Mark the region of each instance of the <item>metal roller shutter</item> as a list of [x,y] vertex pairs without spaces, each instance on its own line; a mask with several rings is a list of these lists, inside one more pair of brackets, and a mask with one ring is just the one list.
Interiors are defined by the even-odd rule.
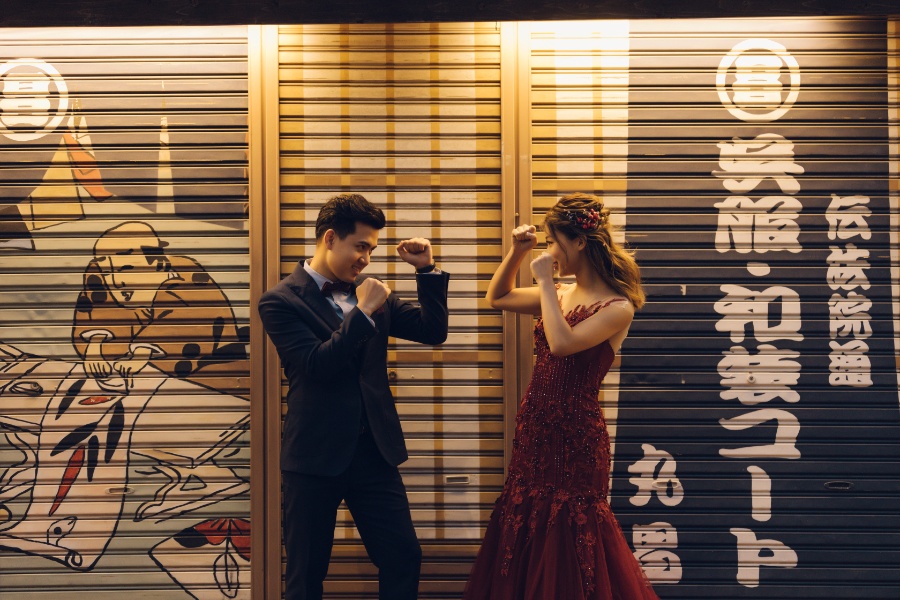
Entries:
[[888,42],[896,52],[896,26],[889,37],[884,20],[834,19],[612,21],[521,24],[519,57],[527,56],[530,81],[519,87],[519,106],[529,112],[532,203],[526,210],[537,224],[558,195],[575,190],[601,194],[638,252],[649,297],[620,356],[621,373],[611,372],[601,397],[614,437],[613,508],[647,573],[665,598],[896,598],[900,591],[896,568],[900,539],[893,499],[899,490],[898,401],[894,321],[896,314],[896,126],[896,75],[889,85]]
[[628,234],[637,246],[650,294],[647,307],[636,321],[622,359],[613,506],[646,571],[668,598],[896,598],[900,592],[896,567],[900,541],[894,500],[899,489],[898,404],[893,318],[896,265],[890,224],[897,210],[889,194],[889,138],[886,21],[845,19],[634,21],[630,22],[627,115]]
[[[439,24],[282,27],[279,34],[281,157],[281,275],[289,273],[299,260],[312,256],[315,244],[313,228],[320,204],[337,192],[359,192],[384,209],[388,221],[368,271],[381,277],[399,294],[414,297],[415,284],[412,270],[394,255],[393,246],[402,239],[418,235],[432,239],[440,267],[451,273],[449,338],[443,346],[432,348],[397,340],[389,347],[389,368],[411,458],[401,467],[424,556],[419,598],[458,598],[480,540],[481,527],[503,480],[503,332],[501,316],[483,302],[487,281],[501,255],[500,73],[499,28],[492,24]],[[341,509],[326,593],[328,598],[377,598],[377,574],[367,559],[348,511]]]
[[[403,469],[424,554],[421,598],[458,598],[502,479],[515,405],[529,373],[531,320],[500,316],[481,300],[513,221],[540,222],[547,207],[562,193],[583,189],[604,195],[644,269],[649,298],[600,397],[615,439],[612,507],[662,598],[895,598],[900,592],[896,568],[900,537],[893,504],[898,492],[897,269],[897,21],[844,18],[282,27],[275,42],[280,133],[268,137],[269,89],[250,96],[260,109],[256,193],[280,226],[256,238],[257,266],[280,251],[280,275],[313,251],[312,225],[321,202],[337,192],[358,191],[385,208],[389,222],[370,270],[403,294],[414,294],[413,275],[386,250],[411,234],[431,237],[442,266],[451,273],[451,339],[437,349],[395,342],[388,357],[411,456]],[[0,403],[0,586],[16,598],[249,597],[249,373],[245,345],[250,303],[247,225],[247,32],[245,28],[0,30]],[[330,598],[376,598],[375,577],[348,514],[342,511],[327,592]],[[134,379],[86,374],[83,355],[89,339],[104,342],[105,363],[148,352]],[[267,478],[266,553],[278,534],[275,494]],[[277,437],[267,419],[261,473],[269,478]],[[179,274],[161,282],[155,264]],[[268,69],[266,40],[256,68]]]
[[248,297],[249,267],[247,232],[247,33],[244,27],[229,28],[0,30],[0,460],[0,596],[19,599],[224,598],[249,597]]

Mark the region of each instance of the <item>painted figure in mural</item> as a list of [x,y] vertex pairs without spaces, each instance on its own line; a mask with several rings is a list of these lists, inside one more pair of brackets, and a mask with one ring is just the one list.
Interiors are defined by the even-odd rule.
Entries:
[[399,242],[396,249],[400,257],[415,268],[419,304],[401,300],[388,286],[374,277],[362,276],[386,221],[382,211],[358,194],[334,196],[320,210],[316,224],[316,249],[311,260],[301,261],[290,275],[262,296],[258,307],[266,331],[277,349],[289,384],[281,460],[283,480],[284,540],[287,554],[286,599],[320,600],[331,554],[338,505],[345,500],[371,559],[379,570],[379,598],[393,600],[416,600],[421,556],[405,491],[397,466],[408,458],[399,418],[387,377],[387,343],[390,336],[433,345],[446,340],[448,321],[447,296],[449,275],[434,267],[430,242],[420,237]]
[[[75,342],[83,361],[73,362],[30,355],[11,345],[0,344],[0,395],[6,414],[0,414],[0,456],[13,459],[0,467],[0,550],[13,550],[50,559],[82,572],[96,568],[123,519],[162,522],[249,492],[248,474],[229,458],[241,451],[241,437],[248,427],[247,400],[191,381],[191,375],[201,369],[212,370],[214,360],[234,372],[233,360],[246,356],[230,307],[222,292],[192,258],[165,255],[165,245],[146,223],[126,222],[105,232],[97,241],[75,312]],[[165,572],[189,593],[198,586],[222,591],[225,597],[234,597],[247,579],[249,524],[244,518],[207,519],[158,544],[149,553]],[[174,398],[192,399],[210,397],[219,414],[204,413],[198,404],[195,416],[206,420],[184,445],[168,443],[161,448],[157,426],[137,426],[147,406]],[[210,562],[188,579],[180,578],[177,550],[210,546]],[[126,513],[126,492],[133,480],[154,494]],[[110,517],[99,522],[84,511],[87,505]],[[213,305],[198,315],[191,304]],[[98,474],[116,486],[98,486]],[[198,350],[191,350],[183,340],[188,338]],[[132,470],[135,454],[142,463]]]
[[[524,224],[513,231],[513,246],[491,280],[486,297],[494,308],[540,316],[534,332],[537,357],[532,378],[520,405],[507,480],[498,499],[464,593],[466,600],[510,600],[560,598],[586,600],[657,599],[609,507],[610,441],[598,399],[599,388],[629,330],[634,313],[644,302],[639,269],[631,254],[614,242],[609,213],[598,196],[576,193],[562,197],[548,212],[543,223],[548,249],[530,263],[537,287],[517,288],[513,285],[518,268],[537,243],[536,227]],[[561,276],[575,276],[574,284],[554,284],[553,269]]]
[[94,255],[85,272],[83,289],[78,298],[74,314],[73,343],[85,366],[86,373],[109,386],[126,386],[149,363],[172,377],[189,378],[202,369],[212,370],[228,362],[246,358],[246,348],[229,301],[212,277],[192,258],[165,254],[166,242],[161,241],[152,227],[144,222],[130,221],[109,229],[94,244]]

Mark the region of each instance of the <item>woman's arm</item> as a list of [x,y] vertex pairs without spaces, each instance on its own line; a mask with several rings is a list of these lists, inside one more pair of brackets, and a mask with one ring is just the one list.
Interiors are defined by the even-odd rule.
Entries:
[[528,225],[522,225],[513,230],[513,245],[492,277],[487,291],[486,298],[492,307],[514,312],[534,314],[540,314],[541,304],[538,288],[515,288],[515,278],[523,260],[537,244],[536,230],[534,226]]
[[560,307],[556,288],[553,280],[552,257],[545,254],[533,261],[531,266],[537,280],[540,294],[541,312],[545,334],[551,353],[558,356],[567,356],[598,345],[629,326],[633,318],[633,309],[630,304],[616,304],[620,307],[615,310],[601,311],[572,327],[567,322]]

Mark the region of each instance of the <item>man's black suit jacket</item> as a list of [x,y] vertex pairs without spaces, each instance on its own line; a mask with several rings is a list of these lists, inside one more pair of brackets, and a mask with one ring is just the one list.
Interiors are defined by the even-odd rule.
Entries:
[[[292,273],[262,296],[258,308],[266,331],[278,351],[288,383],[288,411],[282,433],[281,470],[321,476],[336,476],[347,468],[353,456],[359,435],[363,406],[372,436],[386,461],[396,466],[408,458],[400,421],[389,386],[387,371],[387,343],[390,336],[427,344],[440,344],[446,340],[448,327],[447,297],[449,273],[416,275],[419,305],[408,302],[391,293],[382,310],[373,314],[374,328],[359,308],[355,308],[341,321],[333,307],[320,291],[315,281],[304,269],[302,260]],[[368,276],[359,276],[357,286]]]

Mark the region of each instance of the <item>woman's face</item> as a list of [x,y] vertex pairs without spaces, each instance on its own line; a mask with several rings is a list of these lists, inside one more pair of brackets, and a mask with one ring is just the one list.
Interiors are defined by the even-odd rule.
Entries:
[[561,277],[575,274],[581,254],[581,248],[577,240],[571,240],[563,234],[559,234],[551,230],[546,234],[547,247],[547,251],[553,258],[557,274]]

